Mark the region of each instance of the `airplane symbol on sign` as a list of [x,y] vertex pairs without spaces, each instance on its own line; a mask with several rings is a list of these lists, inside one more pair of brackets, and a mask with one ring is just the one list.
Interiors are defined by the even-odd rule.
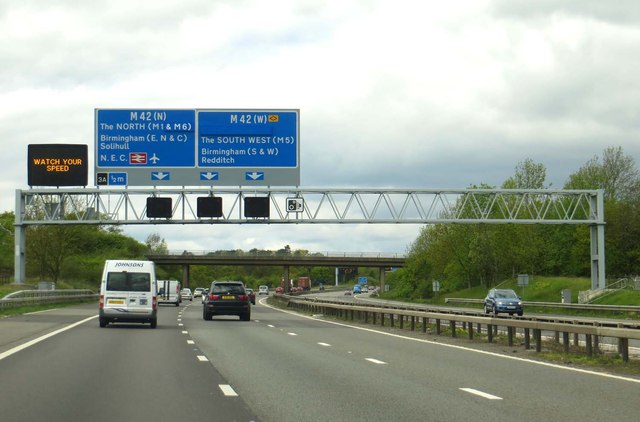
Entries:
[[130,164],[146,164],[147,162],[147,154],[145,153],[130,153],[129,156],[129,160]]
[[153,153],[153,156],[148,160],[151,161],[154,165],[158,162],[156,161],[160,161],[160,158],[157,157],[155,153]]

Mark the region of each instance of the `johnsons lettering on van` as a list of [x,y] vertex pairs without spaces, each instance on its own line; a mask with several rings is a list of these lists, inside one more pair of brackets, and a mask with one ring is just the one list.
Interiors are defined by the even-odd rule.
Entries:
[[106,327],[109,323],[118,322],[130,322],[149,323],[152,329],[157,327],[157,311],[158,305],[156,280],[154,263],[150,261],[118,260],[106,260],[101,281],[99,311],[99,327]]

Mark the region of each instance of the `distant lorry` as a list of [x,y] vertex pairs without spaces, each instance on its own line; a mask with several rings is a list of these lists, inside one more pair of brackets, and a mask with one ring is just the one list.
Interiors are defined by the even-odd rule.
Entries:
[[179,281],[175,280],[157,280],[158,296],[158,303],[163,304],[161,303],[172,304],[178,307],[181,302],[181,297],[180,293],[181,289],[181,285]]
[[303,289],[301,290],[307,291],[311,289],[311,281],[310,277],[298,277],[297,283],[297,287]]

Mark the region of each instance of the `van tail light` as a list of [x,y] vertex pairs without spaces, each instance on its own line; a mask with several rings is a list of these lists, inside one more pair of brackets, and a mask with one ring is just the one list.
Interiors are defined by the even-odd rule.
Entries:
[[157,301],[157,297],[154,296],[152,299],[152,308],[153,310],[157,310],[158,303]]
[[99,308],[102,309],[104,308],[104,295],[100,295],[99,304]]

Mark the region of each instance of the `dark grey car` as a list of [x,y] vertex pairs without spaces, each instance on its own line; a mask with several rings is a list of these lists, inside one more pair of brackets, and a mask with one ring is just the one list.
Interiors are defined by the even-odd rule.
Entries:
[[523,313],[523,307],[521,298],[517,295],[515,291],[510,289],[491,289],[484,300],[484,310],[485,314],[492,312],[496,315],[499,313],[508,313],[512,315],[516,314],[522,317]]
[[203,320],[211,320],[214,315],[238,315],[242,321],[249,321],[251,309],[250,298],[246,291],[243,283],[238,281],[214,281],[211,285],[206,299],[203,305]]

